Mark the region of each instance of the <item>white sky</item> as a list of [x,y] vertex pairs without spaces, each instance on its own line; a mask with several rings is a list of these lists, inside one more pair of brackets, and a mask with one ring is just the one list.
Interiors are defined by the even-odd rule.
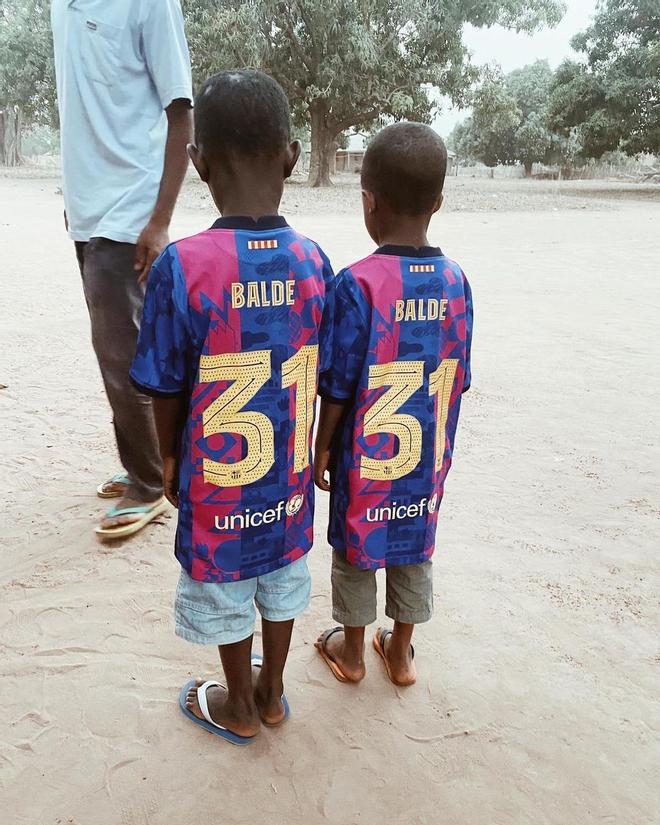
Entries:
[[[584,29],[589,23],[597,5],[597,0],[565,0],[567,10],[563,19],[555,29],[544,29],[533,35],[520,34],[496,26],[489,29],[476,29],[470,26],[466,27],[464,39],[473,56],[475,64],[498,63],[506,73],[540,59],[547,59],[553,69],[565,58],[576,55],[570,47],[570,41],[574,34]],[[454,125],[465,118],[469,112],[448,108],[437,117],[434,123],[435,128],[446,138]]]

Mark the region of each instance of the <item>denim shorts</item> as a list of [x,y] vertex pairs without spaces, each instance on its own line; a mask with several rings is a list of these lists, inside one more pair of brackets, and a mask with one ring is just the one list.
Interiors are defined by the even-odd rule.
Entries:
[[311,591],[311,579],[305,556],[292,563],[260,577],[233,582],[213,583],[194,581],[182,568],[175,597],[175,633],[188,641],[198,644],[223,645],[231,644],[244,640],[253,634],[256,618],[256,608],[265,620],[276,622],[292,620],[305,610],[309,603]]

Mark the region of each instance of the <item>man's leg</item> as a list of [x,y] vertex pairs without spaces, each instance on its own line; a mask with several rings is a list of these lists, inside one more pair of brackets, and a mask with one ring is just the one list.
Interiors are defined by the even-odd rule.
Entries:
[[76,249],[81,267],[84,291],[91,322],[92,340],[112,412],[117,445],[121,461],[131,480],[124,499],[118,503],[118,507],[154,502],[162,496],[162,470],[150,398],[138,392],[129,381],[128,373],[135,353],[145,289],[137,283],[137,276],[133,269],[135,247],[130,244],[118,243],[97,237],[86,244],[77,244]]

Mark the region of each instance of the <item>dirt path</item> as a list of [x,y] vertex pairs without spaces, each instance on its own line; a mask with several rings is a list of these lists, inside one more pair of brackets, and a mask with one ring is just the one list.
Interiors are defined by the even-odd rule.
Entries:
[[[5,494],[0,527],[0,648],[1,652],[0,795],[11,825],[177,825],[184,822],[362,825],[517,825],[652,824],[658,818],[658,494],[660,245],[658,204],[610,203],[608,209],[448,213],[437,219],[433,235],[469,274],[475,297],[474,385],[464,404],[461,432],[443,506],[435,570],[437,614],[417,635],[419,683],[405,692],[386,683],[378,658],[369,650],[367,680],[357,689],[337,683],[313,651],[314,637],[330,621],[329,552],[323,536],[327,501],[318,506],[312,607],[297,625],[286,685],[294,716],[284,730],[266,731],[250,749],[237,750],[191,726],[176,708],[177,689],[191,675],[211,673],[215,654],[188,646],[173,635],[170,606],[178,570],[171,553],[174,519],[168,518],[134,541],[109,550],[96,544],[91,529],[101,507],[92,493],[97,482],[116,468],[107,409],[92,352],[73,252],[63,232],[55,181],[1,179],[0,246],[2,257],[0,348],[0,456]],[[339,215],[299,215],[295,225],[320,241],[338,266],[370,251],[355,203]],[[186,207],[177,215],[176,234],[190,233],[211,221]]]

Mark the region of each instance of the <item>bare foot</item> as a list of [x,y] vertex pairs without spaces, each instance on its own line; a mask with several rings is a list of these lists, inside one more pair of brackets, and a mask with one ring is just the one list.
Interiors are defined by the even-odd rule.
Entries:
[[285,718],[285,709],[281,699],[284,691],[282,682],[276,685],[271,685],[266,682],[263,667],[253,667],[254,700],[261,720],[267,726],[276,726],[282,723]]
[[384,655],[388,666],[388,670],[391,681],[400,686],[410,686],[416,682],[416,669],[413,658],[411,645],[407,643],[402,650],[397,646],[394,634],[390,633],[385,636],[383,647]]
[[[362,681],[367,673],[364,661],[364,646],[359,650],[354,650],[346,646],[344,630],[336,630],[329,636],[327,630],[320,635],[315,644],[318,650],[324,655],[337,667],[344,681],[355,683]],[[330,667],[335,673],[334,668]]]
[[[241,707],[229,701],[228,693],[225,688],[213,686],[208,689],[206,694],[208,705],[209,713],[213,721],[235,734],[248,737],[256,735],[260,729],[260,723],[259,716],[253,702]],[[199,706],[197,688],[203,684],[203,680],[197,680],[194,687],[189,690],[186,699],[186,707],[201,720],[205,718]]]
[[[139,521],[144,515],[144,513],[134,513],[118,516],[110,517],[104,516],[100,524],[101,529],[110,529]],[[137,501],[124,496],[115,506],[116,510],[131,508],[135,507],[154,506],[160,502],[161,498],[153,502]]]

